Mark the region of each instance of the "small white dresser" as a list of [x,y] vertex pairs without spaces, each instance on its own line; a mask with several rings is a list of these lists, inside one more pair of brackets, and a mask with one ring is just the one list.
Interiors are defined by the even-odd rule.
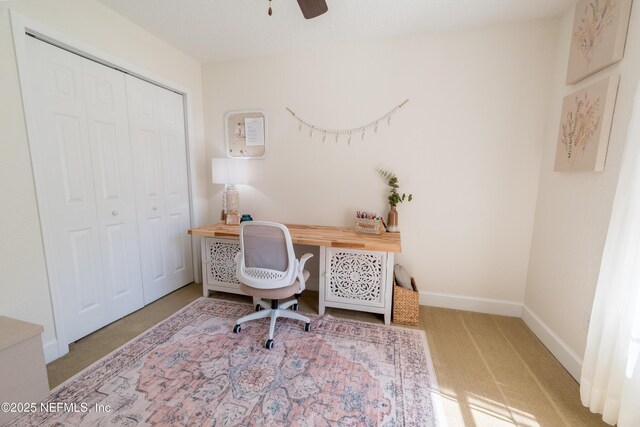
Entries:
[[0,315],[0,402],[9,404],[8,411],[0,411],[0,425],[3,425],[23,411],[17,406],[12,409],[11,404],[21,405],[28,403],[38,403],[49,394],[48,379],[45,364],[41,335],[43,331],[42,326],[6,317]]

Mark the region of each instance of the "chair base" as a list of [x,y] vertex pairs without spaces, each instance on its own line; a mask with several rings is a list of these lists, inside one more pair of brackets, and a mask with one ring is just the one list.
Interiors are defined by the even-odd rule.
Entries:
[[288,318],[305,322],[305,331],[310,331],[310,319],[307,317],[294,311],[288,310],[290,308],[297,309],[298,303],[297,298],[280,304],[279,305],[278,300],[272,300],[270,305],[260,299],[256,305],[256,311],[237,320],[233,331],[236,333],[241,332],[242,324],[248,321],[270,317],[270,322],[269,335],[264,348],[270,349],[273,348],[274,340],[273,340],[276,321],[278,317]]

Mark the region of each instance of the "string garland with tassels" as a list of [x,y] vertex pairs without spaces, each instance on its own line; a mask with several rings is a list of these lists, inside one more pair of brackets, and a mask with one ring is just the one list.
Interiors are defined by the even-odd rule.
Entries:
[[361,140],[364,140],[367,130],[372,129],[377,133],[379,125],[386,121],[389,126],[391,123],[391,117],[405,105],[410,100],[406,98],[406,100],[381,117],[366,124],[361,126],[349,129],[333,129],[321,127],[313,124],[301,118],[293,111],[289,107],[286,108],[299,123],[299,128],[300,132],[306,126],[309,130],[309,136],[313,138],[314,132],[322,133],[322,142],[326,142],[327,135],[335,136],[336,143],[339,142],[339,136],[348,135],[348,144],[351,144],[352,136],[355,134],[361,134]]

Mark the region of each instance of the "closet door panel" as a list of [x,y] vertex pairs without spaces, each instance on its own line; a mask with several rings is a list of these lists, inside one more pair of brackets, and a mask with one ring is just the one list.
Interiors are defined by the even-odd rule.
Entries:
[[166,279],[166,272],[167,268],[165,262],[165,242],[164,238],[165,234],[165,227],[162,218],[158,217],[149,217],[147,220],[147,229],[150,239],[150,244],[147,250],[151,263],[151,271],[149,271],[152,281],[159,282]]
[[143,194],[146,209],[153,216],[158,215],[158,212],[164,203],[163,194],[163,156],[162,147],[159,141],[159,137],[156,131],[146,129],[142,129],[138,133],[137,143],[141,144],[141,148],[144,153],[138,165],[144,173]]
[[190,237],[184,232],[190,227],[186,142],[183,100],[182,96],[166,90],[162,90],[159,94],[159,102],[160,108],[159,123],[160,135],[165,155],[164,161],[165,195],[167,215],[167,225],[168,239],[170,243],[169,263],[170,271],[176,281],[187,283],[193,280]]
[[[69,254],[72,260],[71,267],[73,271],[72,289],[76,306],[77,315],[91,316],[95,314],[94,310],[99,310],[103,299],[99,288],[95,286],[85,286],[101,279],[95,275],[100,271],[100,259],[97,255],[95,249],[100,243],[95,241],[96,234],[91,228],[74,230],[67,233]],[[73,340],[80,337],[74,335]]]
[[139,262],[135,263],[139,253],[133,253],[133,258],[130,258],[130,236],[127,224],[121,223],[114,223],[103,227],[103,245],[106,251],[103,256],[108,268],[106,270],[106,280],[108,285],[109,295],[113,305],[111,312],[114,320],[140,308],[143,306],[141,280]]
[[144,305],[141,273],[133,172],[124,74],[120,72],[88,60],[82,62],[87,111],[87,118],[92,156],[97,211],[101,240],[101,249],[104,263],[106,295],[108,299],[111,320],[117,319],[140,308]]
[[162,296],[165,289],[169,287],[169,279],[167,275],[166,255],[167,251],[165,209],[164,210],[163,154],[159,139],[158,124],[158,108],[154,86],[135,78],[126,75],[126,80],[133,162],[137,165],[134,172],[143,284],[145,305]]
[[41,204],[41,222],[47,241],[46,251],[53,264],[49,266],[51,284],[55,286],[63,304],[61,321],[65,329],[67,342],[71,342],[103,326],[108,323],[108,306],[105,302],[104,275],[101,257],[100,234],[97,217],[92,165],[92,155],[88,140],[88,132],[82,73],[82,58],[42,42],[28,38],[30,103],[37,125],[31,127],[29,135],[36,182]]
[[173,273],[179,273],[186,270],[185,249],[184,240],[182,235],[186,226],[188,230],[188,223],[181,213],[168,214],[168,231],[171,251],[170,252],[170,268]]
[[143,282],[145,304],[150,302],[192,281],[191,248],[187,231],[190,227],[189,218],[188,187],[186,171],[186,147],[182,100],[181,96],[131,76],[126,76],[133,159],[136,166],[135,175]]

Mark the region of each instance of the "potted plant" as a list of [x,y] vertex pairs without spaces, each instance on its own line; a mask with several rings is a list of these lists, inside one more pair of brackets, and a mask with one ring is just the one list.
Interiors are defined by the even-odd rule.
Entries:
[[398,213],[396,208],[398,204],[404,202],[404,201],[411,202],[413,198],[412,194],[398,193],[399,184],[397,176],[391,172],[383,169],[379,169],[380,175],[386,180],[389,190],[388,200],[390,205],[390,210],[388,216],[387,227],[387,231],[392,232],[399,232],[398,223]]

